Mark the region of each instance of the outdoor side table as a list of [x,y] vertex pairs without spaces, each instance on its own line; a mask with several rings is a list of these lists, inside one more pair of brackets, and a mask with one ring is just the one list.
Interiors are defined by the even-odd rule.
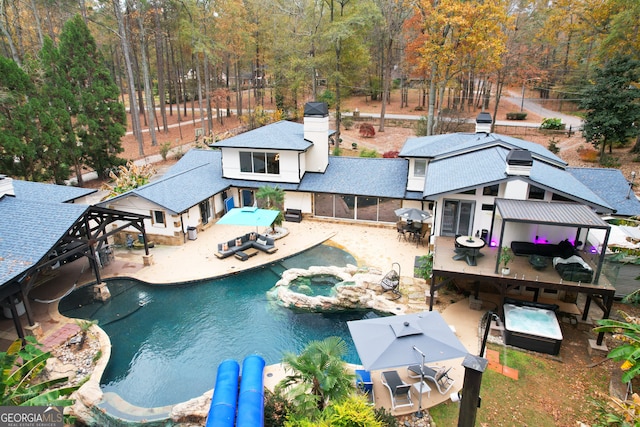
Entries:
[[[422,394],[427,393],[427,397],[430,398],[430,393],[431,389],[429,385],[425,382],[427,381],[422,381]],[[416,382],[418,383],[413,383],[412,386],[419,395],[420,392],[420,386],[421,382]]]

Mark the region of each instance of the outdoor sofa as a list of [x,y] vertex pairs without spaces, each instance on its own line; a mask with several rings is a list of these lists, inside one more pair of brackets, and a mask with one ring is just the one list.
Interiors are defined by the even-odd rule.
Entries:
[[537,255],[545,257],[553,258],[555,257],[568,258],[575,254],[575,249],[571,243],[567,240],[564,240],[557,244],[552,244],[546,243],[544,244],[518,241],[513,241],[511,244],[511,248],[514,254],[518,256],[524,256]]
[[528,242],[524,242],[512,241],[511,248],[515,255],[526,256],[530,256],[530,263],[533,256],[544,257],[553,259],[553,266],[563,280],[578,282],[591,282],[593,278],[593,270],[580,256],[573,245],[566,239],[557,244],[539,244]]
[[254,232],[252,232],[238,237],[227,242],[219,243],[217,246],[217,251],[215,254],[218,259],[223,259],[233,255],[237,252],[252,248],[268,253],[273,253],[277,251],[274,239]]

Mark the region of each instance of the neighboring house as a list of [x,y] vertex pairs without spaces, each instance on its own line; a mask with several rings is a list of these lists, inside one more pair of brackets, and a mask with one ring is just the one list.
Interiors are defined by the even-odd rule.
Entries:
[[[612,198],[593,184],[590,173],[578,168],[568,168],[567,163],[540,145],[512,137],[489,133],[491,118],[486,112],[479,115],[476,132],[409,138],[396,159],[375,159],[330,156],[329,130],[329,114],[325,103],[308,103],[305,107],[304,124],[281,121],[211,144],[212,150],[191,150],[161,179],[102,203],[100,205],[151,216],[146,229],[157,239],[167,239],[179,244],[187,240],[188,227],[203,229],[230,207],[252,206],[255,202],[254,192],[262,186],[277,186],[285,191],[285,208],[301,210],[307,215],[357,221],[392,223],[397,220],[394,210],[403,207],[415,207],[433,212],[433,234],[447,236],[466,234],[480,234],[491,227],[493,206],[495,198],[574,202],[588,206],[598,214],[610,214],[620,210],[626,215],[640,214],[640,202],[634,198],[628,199]],[[627,191],[629,184],[612,170],[606,169],[599,181],[620,194]],[[540,234],[552,240],[563,237],[543,228]]]
[[13,317],[16,330],[20,338],[25,336],[19,316],[26,313],[30,328],[35,326],[27,295],[36,286],[44,286],[47,279],[40,274],[54,269],[65,263],[84,257],[89,257],[97,282],[100,282],[99,257],[101,249],[105,247],[109,234],[102,226],[114,221],[130,224],[135,223],[142,232],[140,218],[128,213],[109,211],[82,203],[96,190],[15,180],[0,174],[0,300],[5,316]]

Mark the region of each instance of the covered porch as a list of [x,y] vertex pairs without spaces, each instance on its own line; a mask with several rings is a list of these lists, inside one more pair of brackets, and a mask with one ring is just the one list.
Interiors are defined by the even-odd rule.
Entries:
[[[564,293],[558,303],[564,307],[569,307],[576,302],[577,293],[585,294],[585,305],[579,309],[582,321],[587,321],[591,302],[595,303],[602,310],[604,319],[609,317],[614,298],[615,289],[604,275],[594,276],[594,283],[575,282],[564,280],[551,265],[541,270],[533,267],[526,256],[515,256],[510,266],[510,273],[507,277],[500,272],[496,273],[496,267],[499,257],[499,247],[488,245],[481,249],[481,256],[476,257],[476,266],[470,266],[463,260],[455,260],[455,237],[437,236],[435,240],[433,255],[433,270],[430,289],[429,310],[433,310],[437,290],[456,280],[472,284],[474,296],[477,300],[481,287],[493,289],[500,297],[501,302],[507,296],[514,297],[513,293],[520,294],[527,291],[529,295],[521,297],[537,302],[541,298],[549,296],[555,297],[560,293]],[[596,254],[580,252],[584,259],[595,269]],[[598,334],[597,345],[602,345],[604,334]],[[503,316],[501,303],[496,306],[496,311]]]

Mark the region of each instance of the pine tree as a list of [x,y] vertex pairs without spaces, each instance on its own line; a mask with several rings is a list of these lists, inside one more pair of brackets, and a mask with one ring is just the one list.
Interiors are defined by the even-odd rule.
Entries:
[[[107,176],[110,168],[125,163],[116,155],[123,151],[121,140],[126,130],[126,119],[124,106],[118,100],[118,88],[105,65],[104,61],[88,28],[79,14],[67,22],[60,35],[59,52],[59,70],[66,81],[60,89],[67,96],[67,107],[72,117],[73,129],[73,137],[68,140],[67,148],[78,153],[74,156],[78,184],[82,183],[82,166],[86,164],[103,177]],[[80,150],[71,147],[74,143]]]
[[604,151],[607,144],[611,148],[614,143],[624,144],[631,138],[638,135],[639,128],[633,124],[640,119],[640,105],[638,101],[640,97],[640,90],[638,86],[640,74],[640,62],[627,56],[619,56],[608,61],[602,69],[597,70],[594,83],[584,91],[581,107],[588,110],[585,119],[583,134],[586,140],[600,149],[600,158],[603,158]]

